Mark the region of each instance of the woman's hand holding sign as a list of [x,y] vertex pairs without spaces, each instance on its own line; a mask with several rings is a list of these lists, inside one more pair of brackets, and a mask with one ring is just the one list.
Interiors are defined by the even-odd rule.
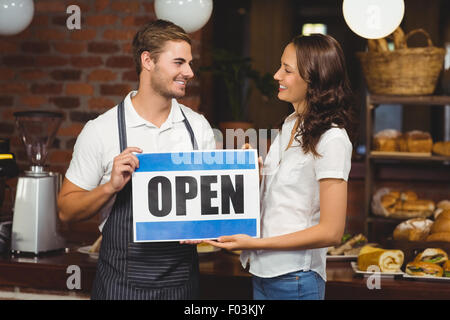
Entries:
[[245,234],[235,234],[237,235],[226,236],[222,236],[217,239],[217,241],[210,240],[206,240],[205,243],[224,249],[231,250],[229,251],[247,249],[252,249],[254,244],[259,240]]

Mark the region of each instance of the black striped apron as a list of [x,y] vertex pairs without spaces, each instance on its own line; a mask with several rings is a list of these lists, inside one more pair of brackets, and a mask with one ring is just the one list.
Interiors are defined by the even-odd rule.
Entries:
[[[133,243],[132,187],[131,179],[127,184],[117,195],[114,205],[102,231],[102,241],[98,259],[97,270],[92,290],[91,299],[149,300],[160,299],[168,300],[177,299],[196,299],[198,292],[198,257],[195,245],[182,245],[177,242],[167,242]],[[127,146],[124,108],[122,100],[118,107],[118,120],[120,147],[121,153]],[[190,135],[192,145],[194,150],[198,149],[193,131],[184,113],[180,108],[184,118],[184,123]]]

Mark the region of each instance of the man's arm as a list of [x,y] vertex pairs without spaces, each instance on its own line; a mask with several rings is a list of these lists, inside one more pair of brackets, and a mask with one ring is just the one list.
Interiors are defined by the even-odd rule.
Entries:
[[134,147],[130,147],[114,158],[110,181],[89,191],[81,188],[71,182],[67,179],[65,179],[58,197],[58,206],[60,219],[65,222],[72,221],[78,221],[90,218],[97,213],[108,200],[125,186],[131,178],[132,174],[139,165],[139,161],[133,152],[142,153],[141,149]]
[[58,199],[59,217],[63,222],[74,221],[79,221],[91,218],[94,215],[99,211],[102,207],[115,193],[108,183],[101,185],[90,191],[81,188],[71,182],[66,178],[63,183]]

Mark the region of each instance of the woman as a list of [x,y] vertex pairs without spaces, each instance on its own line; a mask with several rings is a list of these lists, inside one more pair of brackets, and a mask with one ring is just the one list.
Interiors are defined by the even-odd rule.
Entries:
[[245,235],[222,236],[216,241],[206,241],[212,245],[230,250],[244,249],[240,259],[244,267],[250,262],[250,271],[253,275],[253,287],[254,299],[324,299],[326,275],[325,268],[327,247],[339,244],[345,227],[347,195],[347,181],[351,165],[352,145],[349,138],[354,131],[352,95],[345,67],[344,55],[338,42],[330,36],[316,34],[309,36],[297,36],[286,47],[281,59],[281,66],[273,78],[279,82],[279,99],[291,103],[295,111],[285,119],[281,132],[274,141],[265,160],[261,185],[261,238],[255,238]]

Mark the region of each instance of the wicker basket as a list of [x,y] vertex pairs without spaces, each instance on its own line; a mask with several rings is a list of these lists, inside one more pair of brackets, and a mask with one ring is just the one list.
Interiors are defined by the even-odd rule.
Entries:
[[360,60],[369,91],[373,94],[400,95],[426,95],[434,92],[439,75],[442,68],[445,54],[445,49],[434,47],[428,33],[422,29],[416,29],[406,35],[405,40],[407,41],[409,37],[416,33],[422,33],[427,37],[428,47],[397,49],[399,50],[380,52],[358,52],[357,55]]

